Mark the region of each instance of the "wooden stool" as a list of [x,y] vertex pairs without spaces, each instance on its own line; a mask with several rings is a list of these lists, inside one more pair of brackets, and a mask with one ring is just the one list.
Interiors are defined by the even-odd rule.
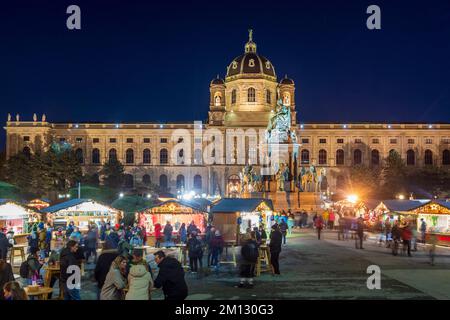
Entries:
[[26,260],[25,251],[26,246],[24,245],[15,245],[11,248],[10,253],[10,263],[14,268],[14,259],[16,255],[16,251],[18,251],[21,257],[22,261],[22,262]]
[[257,261],[256,270],[256,276],[260,276],[261,272],[269,272],[273,273],[273,269],[270,263],[270,251],[268,247],[266,246],[261,246],[259,249],[259,256]]

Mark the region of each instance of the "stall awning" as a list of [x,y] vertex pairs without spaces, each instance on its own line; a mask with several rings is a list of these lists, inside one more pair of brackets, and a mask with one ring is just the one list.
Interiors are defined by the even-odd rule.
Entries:
[[47,213],[70,212],[119,212],[115,209],[97,202],[90,199],[71,199],[73,200],[66,201],[46,208],[41,211]]
[[207,204],[204,202],[195,201],[195,199],[191,200],[189,200],[169,199],[171,200],[164,201],[156,204],[144,210],[150,210],[154,211],[158,208],[162,208],[167,207],[171,205],[175,208],[176,207],[180,208],[181,207],[187,207],[200,212],[207,212]]
[[28,215],[32,213],[32,211],[24,206],[21,205],[11,200],[7,199],[0,199],[0,219],[6,220],[19,219],[23,218],[28,217]]
[[271,210],[273,210],[273,204],[270,199],[256,198],[245,199],[237,198],[223,198],[216,203],[212,208],[212,213],[218,212],[222,213],[247,212],[253,212],[263,203]]
[[429,202],[429,200],[424,201],[422,200],[383,200],[377,207],[376,209],[380,209],[384,206],[387,209],[392,212],[409,212],[414,210],[420,207]]

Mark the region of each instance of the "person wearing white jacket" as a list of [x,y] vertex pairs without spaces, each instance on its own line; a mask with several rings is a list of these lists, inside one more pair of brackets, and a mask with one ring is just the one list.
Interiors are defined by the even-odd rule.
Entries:
[[125,300],[149,300],[151,296],[150,295],[150,291],[153,286],[153,281],[151,276],[147,269],[146,264],[137,264],[131,266],[128,276],[128,282],[129,286],[128,291],[126,295]]

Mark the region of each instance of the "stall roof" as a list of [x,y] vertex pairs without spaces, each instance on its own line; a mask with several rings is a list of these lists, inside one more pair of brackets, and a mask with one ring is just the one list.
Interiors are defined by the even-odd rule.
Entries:
[[24,217],[28,215],[28,214],[32,212],[36,212],[36,211],[29,208],[24,205],[23,205],[16,201],[9,199],[0,199],[0,219],[12,219],[18,217]]
[[[72,207],[79,205],[86,202],[93,202],[106,207],[110,207],[105,205],[91,199],[72,199],[43,209],[42,208],[42,212],[47,213],[52,213]],[[115,211],[118,209],[111,208],[111,210]]]
[[407,212],[416,209],[429,202],[429,200],[424,201],[422,200],[384,200],[380,202],[385,205],[388,210],[395,212]]
[[216,203],[212,208],[212,213],[219,212],[225,213],[228,212],[251,212],[255,210],[262,202],[265,202],[268,207],[273,211],[273,205],[271,199],[257,198],[244,199],[238,198],[223,198]]
[[[184,200],[174,199],[171,199],[164,201],[156,204],[148,208],[147,208],[143,210],[159,207],[165,205],[169,203],[175,203],[184,206],[186,206],[198,211],[207,212],[207,205],[205,202],[195,201],[193,200],[200,200],[200,199]],[[201,199],[203,200],[205,200],[206,199]],[[206,200],[206,201],[210,202],[207,200]]]

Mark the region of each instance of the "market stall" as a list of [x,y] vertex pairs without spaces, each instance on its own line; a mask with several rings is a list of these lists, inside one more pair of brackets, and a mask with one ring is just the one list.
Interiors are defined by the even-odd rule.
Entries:
[[74,199],[45,208],[41,211],[46,214],[46,221],[55,228],[61,227],[65,228],[71,220],[75,225],[79,227],[81,231],[86,231],[90,223],[94,223],[98,224],[102,221],[109,222],[113,225],[122,219],[122,213],[121,211],[89,199]]
[[426,241],[429,241],[431,236],[436,236],[437,244],[448,246],[450,246],[450,201],[442,200],[432,200],[425,204],[414,210],[417,216],[417,229],[420,235],[421,218],[422,220],[423,218],[427,225],[426,236]]
[[46,199],[34,199],[29,202],[28,202],[27,206],[32,208],[38,211],[40,211],[50,206],[50,201]]
[[184,222],[187,227],[193,221],[202,234],[205,232],[206,224],[208,216],[207,215],[207,207],[195,201],[191,201],[175,199],[171,199],[154,205],[140,212],[136,213],[136,219],[140,226],[144,227],[147,233],[147,237],[150,245],[154,244],[155,226],[158,222],[163,229],[168,221],[170,222],[173,228],[173,234],[177,235],[179,229]]
[[247,229],[250,228],[258,227],[262,224],[265,228],[269,229],[271,219],[273,215],[273,205],[271,200],[260,198],[251,198],[247,199],[239,198],[223,198],[213,205],[211,211],[213,224],[222,234],[225,241],[234,241],[239,242],[240,236],[246,233]]
[[383,200],[376,206],[374,210],[377,215],[381,221],[385,221],[389,218],[392,224],[397,220],[401,222],[405,220],[413,223],[414,227],[417,221],[417,214],[415,210],[425,204],[429,202],[429,200]]
[[6,229],[6,231],[13,231],[16,239],[22,236],[26,236],[28,234],[30,226],[40,221],[42,216],[37,212],[17,202],[7,199],[0,199],[0,229]]

